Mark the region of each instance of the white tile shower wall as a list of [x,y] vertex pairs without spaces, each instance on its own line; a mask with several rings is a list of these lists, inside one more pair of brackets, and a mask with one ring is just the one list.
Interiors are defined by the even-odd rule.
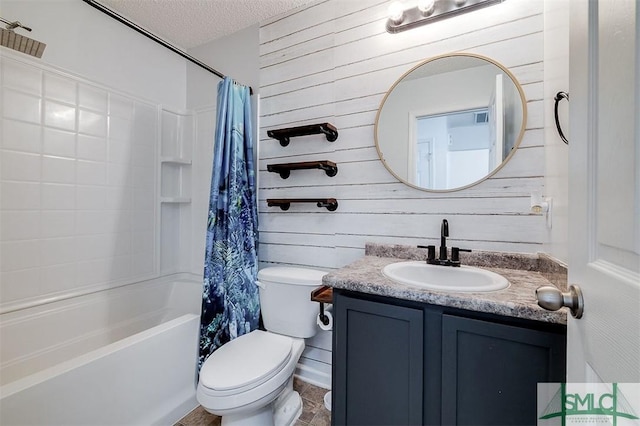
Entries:
[[[529,213],[529,193],[543,188],[545,161],[543,133],[543,1],[511,0],[498,5],[394,35],[385,32],[388,0],[326,0],[265,22],[260,28],[260,74],[261,116],[259,164],[260,258],[262,267],[276,264],[297,265],[327,270],[340,267],[363,255],[365,242],[412,244],[438,243],[441,219],[448,218],[451,232],[450,244],[473,249],[527,252],[540,251],[545,240],[544,219]],[[527,100],[528,118],[522,144],[510,162],[491,178],[469,189],[447,193],[429,193],[411,188],[397,181],[379,161],[375,146],[374,129],[377,110],[388,88],[405,72],[424,59],[456,51],[472,52],[493,58],[510,69],[522,85]],[[296,138],[285,148],[266,136],[267,130],[326,121],[333,123],[339,130],[339,140],[330,144],[321,135]],[[287,181],[267,171],[267,164],[327,159],[338,163],[339,173],[332,179],[320,171],[293,171]],[[301,363],[318,373],[330,373],[331,341],[321,335],[308,342]],[[266,205],[266,198],[285,198],[336,197],[339,203],[337,211],[329,212],[311,205],[294,205],[286,212]]]
[[[260,30],[261,61],[260,198],[259,202],[261,239],[260,258],[263,266],[272,263],[299,265],[327,269],[340,267],[362,255],[365,242],[420,244],[438,241],[441,220],[446,217],[450,221],[451,244],[474,249],[528,252],[540,251],[545,237],[543,218],[529,214],[529,193],[544,186],[543,99],[543,2],[515,0],[405,32],[393,35],[385,31],[388,1],[375,0],[359,1],[327,0],[263,23]],[[382,165],[375,150],[374,131],[376,112],[388,88],[405,72],[423,59],[456,51],[472,52],[493,58],[510,69],[522,85],[527,98],[528,118],[523,142],[512,160],[490,179],[470,189],[448,193],[430,193],[413,189],[397,181]],[[267,130],[325,121],[335,124],[341,136],[331,144],[319,136],[296,138],[285,149],[266,135]],[[319,171],[293,171],[287,180],[266,171],[268,163],[327,159],[338,162],[339,173],[331,179]],[[294,205],[286,212],[266,205],[266,198],[335,197],[340,201],[338,211],[331,213],[311,205]]]
[[2,138],[0,148],[0,173],[1,309],[42,302],[48,299],[140,280],[156,276],[156,148],[158,141],[158,106],[63,73],[38,63],[3,54],[1,72],[2,94]]
[[40,62],[89,78],[93,81],[159,104],[169,105],[175,108],[186,108],[186,60],[138,33],[133,31],[83,2],[75,0],[1,0],[2,17],[19,17],[20,22],[27,22],[33,30],[28,36],[44,42],[48,45]]

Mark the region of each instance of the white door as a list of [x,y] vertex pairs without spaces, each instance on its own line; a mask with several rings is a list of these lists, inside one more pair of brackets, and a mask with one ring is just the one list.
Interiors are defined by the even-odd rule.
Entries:
[[584,295],[584,317],[578,320],[570,318],[568,326],[567,382],[640,382],[640,105],[640,64],[639,37],[640,3],[635,0],[573,0],[571,4],[570,76],[569,199],[569,283],[580,285]]

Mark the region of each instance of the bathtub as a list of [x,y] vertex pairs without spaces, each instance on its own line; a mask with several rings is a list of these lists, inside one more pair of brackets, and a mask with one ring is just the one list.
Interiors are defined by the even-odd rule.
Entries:
[[137,425],[172,424],[198,405],[195,397],[201,282],[186,275],[147,281],[0,315],[0,425]]

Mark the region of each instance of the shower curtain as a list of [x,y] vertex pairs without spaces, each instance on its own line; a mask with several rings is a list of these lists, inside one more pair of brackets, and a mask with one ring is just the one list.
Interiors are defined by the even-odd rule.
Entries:
[[207,228],[200,338],[199,368],[213,351],[229,341],[257,328],[260,311],[258,289],[256,284],[258,235],[251,116],[250,93],[248,87],[235,84],[231,79],[225,77],[218,85],[217,118],[213,166]]

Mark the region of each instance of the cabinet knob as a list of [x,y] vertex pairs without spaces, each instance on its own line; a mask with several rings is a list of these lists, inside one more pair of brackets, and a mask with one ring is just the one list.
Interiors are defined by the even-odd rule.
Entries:
[[578,319],[582,317],[584,309],[584,302],[582,293],[578,285],[569,285],[569,291],[564,293],[555,287],[551,286],[543,286],[536,289],[536,296],[538,301],[538,305],[543,308],[552,311],[556,311],[563,307],[566,307],[570,309],[572,316]]

